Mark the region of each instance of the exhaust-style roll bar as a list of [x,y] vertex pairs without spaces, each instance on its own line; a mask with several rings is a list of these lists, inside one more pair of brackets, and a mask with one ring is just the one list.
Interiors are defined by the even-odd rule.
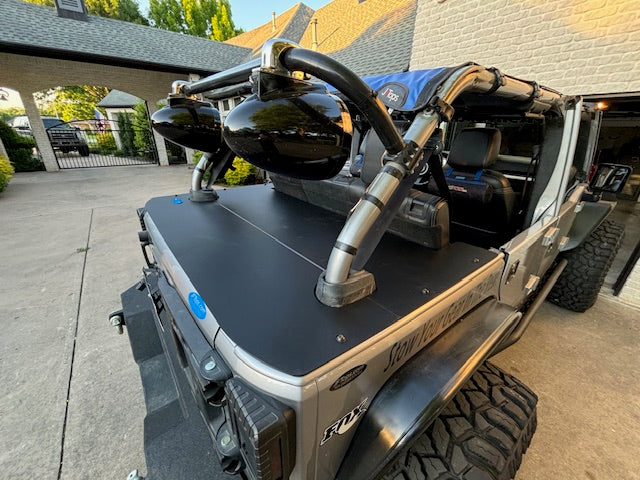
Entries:
[[[427,141],[441,121],[448,121],[453,112],[451,105],[457,97],[466,92],[485,93],[517,100],[532,102],[531,111],[541,113],[561,104],[563,98],[561,94],[514,78],[500,75],[496,70],[490,70],[478,65],[465,66],[454,72],[441,84],[437,94],[430,99],[429,106],[423,112],[418,113],[404,137],[405,144],[414,148],[415,157],[397,155],[393,158],[385,157],[388,161],[382,168],[352,211],[339,235],[328,262],[326,270],[319,280],[316,290],[317,297],[324,303],[333,306],[342,306],[365,296],[372,292],[375,286],[366,280],[362,270],[373,249],[369,245],[364,256],[358,258],[358,249],[372,240],[377,244],[384,231],[372,230],[374,223],[382,213],[387,203],[400,184],[401,176],[393,180],[394,170],[403,171],[405,175],[412,171],[417,163],[419,155]],[[353,286],[355,279],[362,279],[359,285]],[[373,203],[368,197],[374,196]]]
[[[563,96],[552,90],[502,74],[496,69],[490,69],[474,64],[461,66],[442,81],[424,110],[417,114],[403,138],[398,133],[387,110],[371,88],[345,66],[325,55],[305,49],[284,39],[272,39],[263,45],[261,58],[192,83],[174,82],[174,94],[192,95],[245,82],[255,69],[266,73],[291,76],[291,72],[298,71],[317,77],[340,91],[355,105],[366,118],[386,148],[383,166],[351,212],[333,247],[326,269],[319,278],[316,288],[316,296],[324,304],[337,307],[352,303],[375,291],[374,275],[362,270],[386,228],[384,222],[373,227],[383,212],[390,220],[396,212],[386,212],[387,204],[401,184],[403,179],[412,173],[420,161],[423,148],[440,122],[450,120],[453,113],[452,103],[463,93],[489,94],[530,104],[529,111],[540,114],[563,103]],[[400,190],[411,187],[404,184]]]

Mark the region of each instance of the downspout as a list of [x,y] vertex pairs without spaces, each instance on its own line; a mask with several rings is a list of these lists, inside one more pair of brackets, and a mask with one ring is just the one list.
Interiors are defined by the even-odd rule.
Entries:
[[316,18],[315,18],[311,21],[312,35],[312,48],[310,48],[314,51],[317,51],[318,47],[317,26],[317,22],[318,22]]

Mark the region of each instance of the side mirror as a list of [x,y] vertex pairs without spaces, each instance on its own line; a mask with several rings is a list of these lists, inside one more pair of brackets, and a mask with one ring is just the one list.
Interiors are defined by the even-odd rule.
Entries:
[[621,191],[632,172],[632,167],[625,165],[604,163],[599,165],[590,183],[591,190],[596,193],[617,193]]

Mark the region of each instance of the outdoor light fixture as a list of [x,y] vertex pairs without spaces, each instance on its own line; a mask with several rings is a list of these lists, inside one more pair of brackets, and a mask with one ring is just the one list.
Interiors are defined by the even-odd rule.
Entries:
[[605,102],[597,102],[596,105],[596,110],[606,110],[609,108],[609,104]]

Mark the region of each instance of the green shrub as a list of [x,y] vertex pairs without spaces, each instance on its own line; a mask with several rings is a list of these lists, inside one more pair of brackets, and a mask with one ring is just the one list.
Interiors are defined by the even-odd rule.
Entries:
[[10,160],[16,172],[40,171],[44,169],[44,165],[40,159],[34,156],[33,150],[37,143],[31,138],[23,136],[19,134],[7,124],[0,121],[0,138],[4,145]]
[[[251,184],[255,183],[258,178],[258,169],[254,166],[239,157],[235,157],[232,164],[234,169],[229,169],[222,178],[217,179],[215,183],[224,184],[235,186]],[[197,165],[203,154],[203,152],[196,151],[193,156],[193,164]],[[208,170],[203,177],[203,182],[208,182],[210,173]]]
[[118,113],[117,122],[119,132],[120,142],[122,146],[122,151],[125,156],[135,156],[136,148],[134,144],[134,139],[135,135],[130,116],[126,113]]
[[16,172],[24,172],[45,171],[44,164],[38,157],[35,157],[31,149],[19,149],[13,150],[7,149],[10,160],[14,167]]
[[0,193],[4,190],[12,178],[14,171],[14,169],[9,160],[5,156],[0,155]]
[[105,154],[114,153],[117,149],[115,138],[111,132],[104,132],[96,135],[96,139],[98,147],[100,153]]
[[155,149],[155,143],[149,121],[146,103],[137,103],[134,107],[134,112],[131,120],[134,133],[134,144],[139,155],[147,158],[151,158]]
[[244,185],[254,183],[256,182],[257,168],[239,157],[235,157],[233,164],[233,170],[229,169],[224,176],[225,183],[229,185]]

